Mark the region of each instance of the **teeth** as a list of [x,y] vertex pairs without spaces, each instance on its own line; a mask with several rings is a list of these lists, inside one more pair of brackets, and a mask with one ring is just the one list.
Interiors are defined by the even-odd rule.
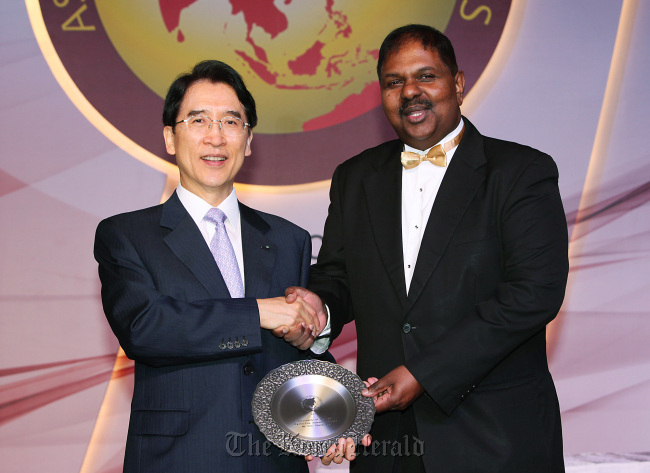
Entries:
[[408,113],[408,116],[413,117],[418,117],[423,115],[425,113],[421,110],[416,110]]
[[227,158],[223,157],[205,156],[201,158],[204,160],[211,161],[225,161],[226,159]]
[[417,117],[422,115],[425,113],[425,109],[411,109],[403,112],[403,116],[408,117]]

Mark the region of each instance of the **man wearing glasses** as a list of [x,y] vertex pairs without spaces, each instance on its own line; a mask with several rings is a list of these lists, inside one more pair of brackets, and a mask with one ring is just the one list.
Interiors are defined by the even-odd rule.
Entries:
[[[301,298],[289,305],[283,296],[286,286],[306,285],[311,257],[311,241],[308,232],[279,217],[256,211],[238,202],[233,182],[246,157],[251,154],[252,129],[257,123],[255,103],[238,73],[220,61],[204,61],[172,83],[165,100],[163,116],[165,149],[177,159],[181,182],[169,200],[158,206],[111,217],[101,222],[97,229],[94,252],[99,265],[104,310],[111,327],[128,357],[135,360],[134,390],[124,465],[124,472],[307,472],[305,459],[282,453],[263,438],[253,421],[250,404],[256,385],[269,371],[285,363],[308,357],[305,350],[320,330],[317,314]],[[270,332],[274,329],[286,339],[278,338]]]

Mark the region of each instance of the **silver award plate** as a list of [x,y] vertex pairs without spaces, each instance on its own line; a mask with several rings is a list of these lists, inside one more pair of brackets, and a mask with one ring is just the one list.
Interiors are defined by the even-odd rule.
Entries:
[[366,387],[363,381],[355,374],[340,365],[323,361],[310,359],[285,364],[271,371],[260,381],[253,396],[252,409],[255,422],[267,439],[283,450],[300,455],[324,456],[331,445],[337,442],[339,438],[352,437],[357,444],[369,430],[374,419],[375,409],[373,399],[362,396],[360,391]]

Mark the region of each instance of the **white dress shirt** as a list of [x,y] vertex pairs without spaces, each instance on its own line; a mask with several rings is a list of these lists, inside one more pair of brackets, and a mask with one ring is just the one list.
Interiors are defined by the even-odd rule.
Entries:
[[[435,165],[425,160],[418,166],[408,170],[403,168],[402,173],[402,235],[404,270],[407,294],[409,290],[421,244],[423,234],[429,218],[433,204],[447,168]],[[451,140],[462,130],[463,122],[462,117],[459,125],[449,134],[437,144],[444,143]],[[424,155],[430,148],[424,151],[415,149],[405,144],[405,150]],[[448,167],[457,147],[446,152]]]
[[[238,202],[234,187],[229,196],[217,207],[226,214],[225,226],[227,233],[233,247],[239,268],[243,284],[245,289],[245,284],[240,214]],[[208,211],[213,207],[201,198],[184,188],[179,184],[176,190],[178,196],[182,204],[195,222],[209,247],[216,228],[214,224],[205,220],[204,217]]]

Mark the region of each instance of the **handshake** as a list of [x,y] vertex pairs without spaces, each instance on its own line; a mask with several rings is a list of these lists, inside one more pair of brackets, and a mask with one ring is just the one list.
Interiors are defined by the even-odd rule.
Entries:
[[286,289],[284,297],[280,297],[257,300],[260,317],[260,326],[271,331],[276,336],[282,338],[292,345],[302,350],[310,348],[315,340],[321,333],[327,324],[327,314],[321,299],[314,293],[304,288],[294,286]]

